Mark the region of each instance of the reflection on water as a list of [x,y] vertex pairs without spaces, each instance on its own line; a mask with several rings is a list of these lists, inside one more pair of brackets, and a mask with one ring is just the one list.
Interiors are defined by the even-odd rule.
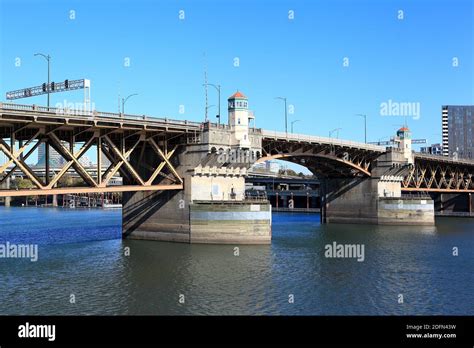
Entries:
[[[349,225],[320,225],[318,215],[274,213],[272,246],[239,246],[239,255],[235,256],[235,245],[192,245],[175,243],[120,240],[121,211],[43,209],[33,208],[0,208],[0,242],[35,243],[40,245],[38,263],[16,259],[0,259],[0,314],[197,314],[254,314],[325,315],[370,314],[472,314],[474,310],[474,278],[472,266],[474,262],[474,219],[439,218],[436,227]],[[354,259],[329,259],[324,256],[324,246],[333,242],[365,245],[365,261],[359,262]],[[452,247],[459,247],[459,257],[452,256]],[[397,303],[399,293],[404,295],[404,304]],[[129,246],[131,255],[124,256],[124,248]],[[289,303],[289,294],[294,295],[294,303]],[[75,296],[76,303],[70,303],[71,295]],[[180,295],[184,295],[184,303],[179,303]]]

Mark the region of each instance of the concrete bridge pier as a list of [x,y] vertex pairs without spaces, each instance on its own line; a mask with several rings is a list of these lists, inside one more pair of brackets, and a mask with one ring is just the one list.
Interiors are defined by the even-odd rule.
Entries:
[[427,196],[401,196],[401,182],[407,171],[409,163],[405,160],[402,153],[394,149],[379,157],[376,162],[369,177],[343,178],[326,179],[323,185],[322,202],[322,221],[329,223],[353,223],[399,225],[434,225],[434,207],[433,200]]

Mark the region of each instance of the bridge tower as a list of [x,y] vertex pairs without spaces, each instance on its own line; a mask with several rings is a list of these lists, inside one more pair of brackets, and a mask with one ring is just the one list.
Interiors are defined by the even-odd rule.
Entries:
[[396,141],[398,142],[398,146],[399,150],[403,153],[403,157],[407,160],[407,163],[411,164],[415,163],[412,154],[412,146],[411,133],[409,129],[405,126],[404,126],[397,131],[397,136]]
[[250,121],[255,117],[248,111],[248,100],[246,96],[239,91],[238,91],[228,98],[228,120],[229,126],[232,131],[232,145],[237,145],[241,148],[249,148],[251,144],[249,137],[249,127]]

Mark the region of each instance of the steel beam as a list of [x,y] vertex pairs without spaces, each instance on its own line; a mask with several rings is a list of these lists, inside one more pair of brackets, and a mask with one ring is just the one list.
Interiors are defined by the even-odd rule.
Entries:
[[147,186],[131,185],[127,185],[123,186],[121,185],[105,187],[74,187],[46,189],[17,190],[0,190],[0,197],[8,197],[33,196],[48,195],[61,194],[84,193],[120,192],[152,191],[177,190],[182,190],[185,186],[182,184],[174,184],[170,185],[151,185]]

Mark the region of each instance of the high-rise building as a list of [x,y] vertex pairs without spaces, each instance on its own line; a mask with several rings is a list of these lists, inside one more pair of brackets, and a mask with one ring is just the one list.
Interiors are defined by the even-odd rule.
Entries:
[[[49,164],[51,168],[60,168],[64,165],[64,160],[62,156],[55,150],[50,145],[49,150],[49,154],[50,162]],[[46,165],[46,142],[45,144],[44,142],[39,145],[38,150],[38,161],[36,165],[36,166],[41,167],[45,167]]]
[[445,156],[470,159],[474,158],[474,105],[446,105],[442,107],[442,137],[443,155]]
[[448,120],[448,107],[443,105],[442,110],[442,152],[443,156],[449,156],[449,147]]
[[[50,146],[49,152],[50,164],[50,168],[62,168],[66,164],[66,160],[55,150]],[[38,161],[36,166],[44,168],[46,163],[45,161],[46,157],[46,144],[42,143],[38,148]],[[92,167],[97,165],[85,154],[79,158],[79,163],[85,167]],[[109,159],[102,153],[102,169],[107,168],[111,163]],[[68,145],[65,142],[64,145]]]

